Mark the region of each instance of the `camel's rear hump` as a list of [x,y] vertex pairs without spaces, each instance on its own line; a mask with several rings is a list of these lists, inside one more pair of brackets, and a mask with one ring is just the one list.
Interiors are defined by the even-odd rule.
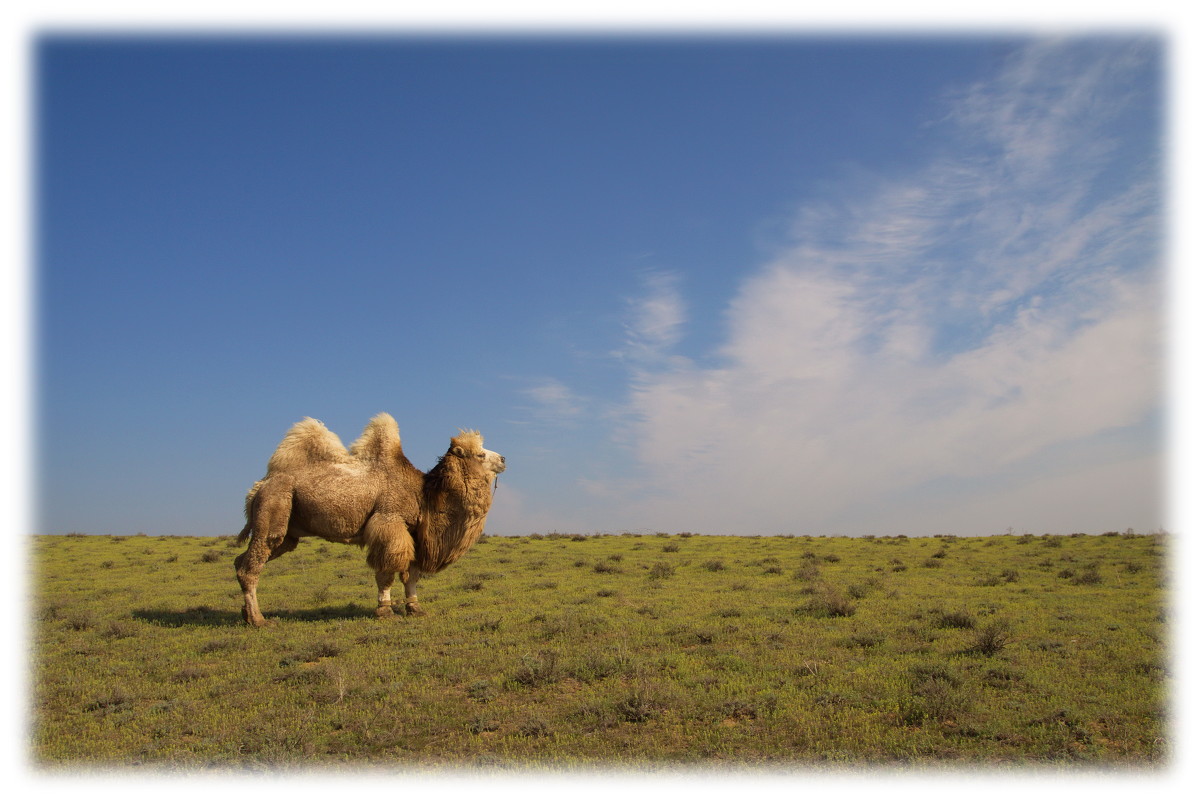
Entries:
[[339,437],[318,420],[307,417],[294,425],[289,430],[269,460],[267,473],[293,471],[317,463],[346,463],[352,459]]

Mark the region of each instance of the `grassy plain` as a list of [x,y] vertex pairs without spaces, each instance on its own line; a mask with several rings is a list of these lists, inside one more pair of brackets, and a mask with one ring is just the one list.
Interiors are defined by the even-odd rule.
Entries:
[[40,536],[32,541],[30,752],[39,768],[116,766],[272,768],[301,766],[666,768],[716,765],[806,769],[826,765],[1159,767],[1169,755],[1166,537],[1133,535],[958,538],[719,537],[678,535],[552,536],[485,539],[460,562],[420,585],[425,617],[376,620],[373,583],[360,550],[311,540],[267,567],[258,591],[263,611],[278,624],[262,631],[243,628],[232,560],[239,551],[231,538]]

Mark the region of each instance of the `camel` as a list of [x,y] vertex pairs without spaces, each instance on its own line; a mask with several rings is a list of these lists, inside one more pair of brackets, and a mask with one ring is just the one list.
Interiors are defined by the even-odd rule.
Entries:
[[245,499],[246,524],[236,538],[239,543],[250,539],[247,549],[235,559],[236,574],[244,596],[243,620],[256,628],[267,624],[257,604],[257,584],[265,563],[295,549],[302,537],[315,536],[335,543],[356,544],[365,549],[367,564],[375,570],[378,593],[377,617],[394,616],[390,591],[398,574],[405,589],[405,614],[422,615],[415,589],[420,576],[438,572],[460,558],[480,538],[491,502],[491,485],[506,468],[504,456],[484,448],[479,431],[460,431],[433,469],[424,474],[403,454],[397,423],[386,412],[373,417],[349,450],[321,421],[307,417],[289,430],[268,462],[266,475],[252,486]]

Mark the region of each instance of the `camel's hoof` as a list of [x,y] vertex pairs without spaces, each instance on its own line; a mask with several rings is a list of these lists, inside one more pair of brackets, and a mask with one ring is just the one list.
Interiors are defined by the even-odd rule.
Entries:
[[389,605],[384,605],[376,608],[375,614],[380,619],[389,618],[395,616],[393,608]]
[[266,627],[274,623],[265,619],[261,614],[253,615],[246,608],[242,608],[242,618],[245,623],[252,627],[259,628]]
[[416,616],[414,617],[426,616],[426,613],[423,609],[416,605],[406,605],[405,609],[407,616]]

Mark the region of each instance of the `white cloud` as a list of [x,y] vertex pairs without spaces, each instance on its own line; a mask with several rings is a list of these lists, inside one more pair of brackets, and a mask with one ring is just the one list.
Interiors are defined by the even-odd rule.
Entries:
[[[1157,196],[1151,162],[1124,183],[1105,173],[1116,150],[1104,127],[1125,100],[1124,70],[1138,63],[1139,51],[1096,51],[1093,45],[1037,43],[1015,56],[994,82],[970,87],[947,117],[954,126],[943,154],[907,176],[878,181],[863,195],[798,212],[792,246],[745,283],[729,306],[727,342],[719,349],[720,366],[704,368],[667,356],[682,334],[682,305],[673,279],[652,284],[630,328],[629,349],[643,357],[633,375],[629,411],[638,462],[644,468],[643,499],[632,511],[643,525],[710,532],[858,532],[871,518],[854,512],[947,477],[987,480],[1020,468],[1035,476],[1049,469],[1041,458],[1055,447],[1144,422],[1161,403]],[[1072,517],[1062,502],[1119,509],[1111,493],[1123,494],[1110,464],[1078,464],[1107,478],[1090,486],[1062,469],[1040,496],[1039,513],[1059,526]],[[1038,503],[1035,488],[999,489],[996,496],[958,504],[991,511],[967,534],[1004,530],[1005,503]],[[1122,489],[1130,508],[1146,506],[1144,485],[1133,481]],[[1054,495],[1055,485],[1073,487],[1070,497]]]
[[684,305],[678,290],[678,275],[665,272],[650,272],[643,276],[644,293],[636,299],[629,302],[629,316],[625,327],[626,335],[623,350],[617,355],[634,363],[643,365],[656,363],[672,347],[678,344],[685,319]]
[[552,424],[568,422],[576,418],[583,412],[583,402],[566,385],[554,378],[544,378],[522,390],[522,394],[533,402],[533,406],[526,408],[538,422]]

